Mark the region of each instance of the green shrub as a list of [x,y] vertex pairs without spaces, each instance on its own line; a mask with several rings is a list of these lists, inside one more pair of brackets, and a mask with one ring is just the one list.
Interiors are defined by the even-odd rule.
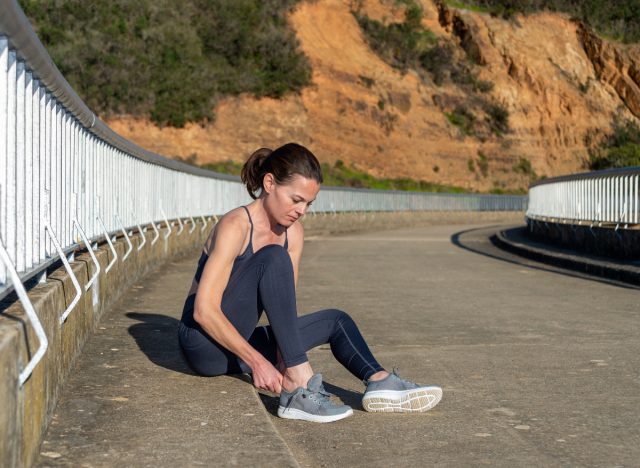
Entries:
[[535,181],[538,177],[536,173],[533,168],[529,159],[520,157],[518,163],[513,166],[513,171],[516,173],[522,174],[530,179],[530,181]]
[[475,172],[475,164],[473,159],[469,158],[467,162],[467,166],[469,171],[471,172]]
[[366,15],[361,15],[357,12],[353,12],[372,49],[384,60],[391,65],[405,72],[411,68],[415,68],[421,57],[431,46],[435,41],[435,35],[430,31],[421,27],[422,9],[417,5],[408,6],[405,12],[405,21],[401,23],[393,23],[386,25],[376,20],[371,19]]
[[487,116],[488,122],[492,132],[499,136],[509,131],[509,121],[508,123],[509,114],[508,110],[503,105],[488,101],[484,101],[482,106]]
[[488,159],[484,153],[480,151],[478,153],[478,158],[476,162],[477,166],[484,177],[487,177],[489,169],[489,166]]
[[495,16],[510,18],[516,13],[528,13],[546,9],[563,12],[581,20],[595,28],[600,33],[611,38],[628,43],[640,41],[640,0],[609,1],[603,0],[509,0],[505,1],[499,0],[459,0],[446,2],[452,6],[457,7],[470,7],[479,11],[488,12]]
[[298,44],[294,34],[287,25],[286,14],[298,0],[186,0],[178,4],[169,0],[115,0],[100,2],[77,0],[23,0],[22,6],[54,61],[73,87],[93,110],[105,117],[123,113],[151,117],[156,123],[177,126],[213,118],[213,109],[219,97],[247,92],[259,96],[281,97],[285,92],[297,92],[310,82],[311,70],[306,58],[298,51]]
[[474,133],[475,117],[462,106],[457,106],[453,112],[449,113],[444,113],[450,123],[459,128],[463,135],[473,135]]
[[374,79],[363,75],[359,75],[359,79],[365,87],[370,88],[375,84],[375,80]]
[[589,164],[590,169],[597,170],[626,167],[640,166],[640,128],[636,122],[628,120],[623,120],[618,117],[614,118],[614,133],[591,154]]

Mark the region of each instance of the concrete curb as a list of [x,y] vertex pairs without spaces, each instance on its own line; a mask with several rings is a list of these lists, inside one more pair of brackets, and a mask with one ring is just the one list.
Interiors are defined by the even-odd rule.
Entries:
[[497,232],[491,239],[494,245],[510,252],[527,258],[556,266],[638,286],[640,282],[640,266],[625,262],[602,258],[567,250],[533,241],[527,238],[526,227],[519,226]]

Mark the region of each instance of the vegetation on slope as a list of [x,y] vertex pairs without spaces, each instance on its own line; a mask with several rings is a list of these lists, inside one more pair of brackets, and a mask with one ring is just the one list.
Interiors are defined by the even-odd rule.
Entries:
[[54,61],[68,81],[93,110],[105,116],[123,113],[148,117],[158,124],[182,127],[186,122],[212,119],[216,100],[223,96],[248,92],[258,96],[280,97],[287,92],[299,90],[310,82],[311,70],[306,58],[299,52],[296,37],[286,22],[286,13],[298,0],[139,0],[86,1],[82,0],[22,0],[21,5]]
[[640,127],[633,121],[616,118],[614,121],[614,133],[607,138],[590,156],[589,167],[592,170],[597,170],[613,168],[631,167],[633,166],[640,167]]
[[405,6],[405,18],[403,22],[386,24],[368,17],[357,8],[353,12],[370,46],[384,61],[403,72],[413,70],[424,79],[431,79],[438,87],[450,81],[467,93],[468,97],[449,112],[444,111],[450,123],[459,128],[462,136],[473,136],[482,140],[486,139],[489,133],[500,136],[509,131],[508,112],[504,106],[491,100],[486,94],[493,89],[493,82],[479,79],[475,69],[474,56],[459,57],[456,53],[456,46],[451,42],[437,39],[435,35],[421,24],[423,13],[422,7],[414,0],[395,0]]
[[[444,185],[406,178],[376,178],[364,172],[347,166],[342,160],[338,160],[332,165],[323,162],[322,167],[324,186],[340,186],[386,190],[398,190],[432,192],[464,193],[469,191],[461,187]],[[222,173],[236,175],[240,175],[243,163],[228,160],[220,162],[203,164],[200,167]],[[196,165],[197,154],[186,158],[181,158],[177,156],[174,158],[189,164]]]
[[454,0],[449,0],[445,3],[455,7],[470,7],[478,11],[485,11],[494,15],[509,18],[516,13],[529,13],[541,10],[546,10],[563,12],[581,20],[590,25],[601,34],[616,40],[627,43],[640,42],[640,0]]

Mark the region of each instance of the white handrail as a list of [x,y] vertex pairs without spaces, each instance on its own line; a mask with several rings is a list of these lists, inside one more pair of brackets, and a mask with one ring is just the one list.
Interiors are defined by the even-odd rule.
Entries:
[[24,368],[19,375],[19,384],[21,387],[32,373],[34,368],[40,361],[44,355],[48,346],[48,341],[41,323],[15,269],[2,242],[0,240],[0,258],[7,269],[20,301],[35,331],[39,341],[38,349]]
[[625,228],[640,225],[640,205],[639,200],[640,168],[629,168],[620,170],[597,171],[589,173],[572,175],[546,181],[533,185],[529,191],[529,204],[526,214],[527,218],[535,220],[558,220],[564,223],[598,225],[608,225]]

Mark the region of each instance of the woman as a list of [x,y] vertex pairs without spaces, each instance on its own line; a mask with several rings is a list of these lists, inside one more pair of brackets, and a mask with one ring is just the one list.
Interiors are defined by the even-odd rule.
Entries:
[[[367,385],[362,404],[366,411],[405,412],[427,411],[438,403],[442,393],[440,388],[419,386],[384,370],[374,358],[353,320],[343,311],[329,309],[297,317],[295,291],[304,238],[303,227],[299,221],[316,198],[322,179],[320,164],[310,150],[291,142],[274,151],[264,148],[252,154],[242,169],[241,177],[254,201],[250,204],[232,210],[223,216],[206,242],[184,309],[179,330],[180,345],[191,367],[200,374],[210,376],[245,372],[251,374],[255,387],[280,394],[279,417],[324,422],[339,420],[353,414],[350,407],[333,403],[324,389],[321,374],[314,375],[305,351],[328,342],[336,359]],[[267,313],[269,326],[256,327],[263,310]]]

